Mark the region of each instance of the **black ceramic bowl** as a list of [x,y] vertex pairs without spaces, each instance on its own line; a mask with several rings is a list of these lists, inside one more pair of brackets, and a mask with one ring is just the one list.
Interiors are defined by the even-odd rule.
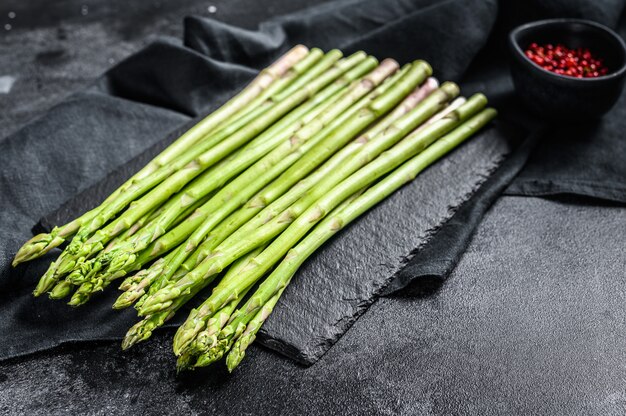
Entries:
[[[553,19],[529,23],[514,29],[509,36],[509,45],[512,56],[511,71],[517,93],[531,110],[544,117],[573,120],[582,120],[599,117],[611,109],[621,94],[626,73],[626,44],[615,32],[600,24],[588,20],[572,19]],[[540,67],[525,56],[524,52],[533,41],[539,44],[563,44],[569,48],[587,47],[597,58],[602,58],[609,71],[606,75],[594,78],[577,78],[556,74]]]

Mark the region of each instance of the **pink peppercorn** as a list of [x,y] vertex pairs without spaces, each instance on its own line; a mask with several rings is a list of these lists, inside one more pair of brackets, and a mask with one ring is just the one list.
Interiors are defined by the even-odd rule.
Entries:
[[604,64],[602,59],[597,58],[586,48],[582,48],[570,49],[561,44],[554,45],[550,44],[540,45],[532,42],[525,52],[526,56],[537,65],[549,71],[562,75],[580,78],[592,78],[608,74],[608,69]]

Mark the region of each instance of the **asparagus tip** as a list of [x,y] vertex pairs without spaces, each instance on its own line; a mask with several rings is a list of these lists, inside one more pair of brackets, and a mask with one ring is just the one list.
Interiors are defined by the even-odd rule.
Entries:
[[202,330],[202,328],[198,323],[194,324],[193,322],[188,323],[188,320],[178,329],[174,337],[173,342],[173,351],[176,356],[181,356],[189,345],[193,340],[198,332]]
[[228,371],[232,373],[235,369],[241,362],[245,356],[245,350],[238,348],[238,345],[235,345],[228,354],[226,358],[226,364]]
[[49,298],[55,300],[59,300],[64,298],[68,296],[71,292],[74,286],[70,282],[64,281],[60,281],[49,293]]
[[62,243],[64,239],[52,235],[48,233],[43,233],[35,236],[22,245],[18,250],[12,262],[12,266],[15,267],[20,264],[34,259],[40,257],[48,252],[48,251]]
[[126,308],[130,306],[135,302],[137,298],[141,297],[145,291],[142,290],[141,292],[129,291],[123,293],[117,298],[112,307],[114,309],[118,310]]

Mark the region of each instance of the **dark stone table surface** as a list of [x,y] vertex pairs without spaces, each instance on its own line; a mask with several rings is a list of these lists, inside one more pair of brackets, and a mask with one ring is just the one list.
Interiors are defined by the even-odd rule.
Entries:
[[[73,346],[0,364],[0,414],[271,414],[295,414],[540,415],[626,415],[626,211],[623,207],[588,199],[506,197],[501,198],[490,210],[453,275],[440,290],[427,296],[382,298],[374,304],[318,363],[307,369],[262,348],[252,347],[244,364],[231,376],[222,365],[176,378],[169,333],[156,335],[152,341],[123,354],[116,344]],[[74,91],[80,90],[107,68],[161,35],[180,37],[183,16],[198,13],[247,27],[272,15],[291,11],[317,2],[309,0],[266,2],[252,0],[106,1],[4,0],[0,5],[0,138],[12,133]]]

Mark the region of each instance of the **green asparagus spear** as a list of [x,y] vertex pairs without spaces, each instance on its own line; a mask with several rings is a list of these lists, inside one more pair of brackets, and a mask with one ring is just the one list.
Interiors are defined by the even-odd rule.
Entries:
[[[245,188],[245,185],[275,165],[286,161],[293,162],[297,161],[308,148],[312,147],[316,143],[315,136],[319,133],[343,112],[378,85],[394,71],[397,67],[394,61],[386,61],[357,83],[340,99],[308,122],[285,142],[234,180],[203,207],[209,214],[201,225],[196,229],[183,246],[179,247],[175,256],[166,266],[164,272],[164,279],[168,280],[192,251],[194,251],[210,231],[231,213],[241,206],[256,192],[276,177],[267,177],[267,180],[255,189]],[[234,191],[238,189],[246,189],[245,193],[239,192],[236,199],[233,198]],[[305,147],[305,143],[310,145]]]

